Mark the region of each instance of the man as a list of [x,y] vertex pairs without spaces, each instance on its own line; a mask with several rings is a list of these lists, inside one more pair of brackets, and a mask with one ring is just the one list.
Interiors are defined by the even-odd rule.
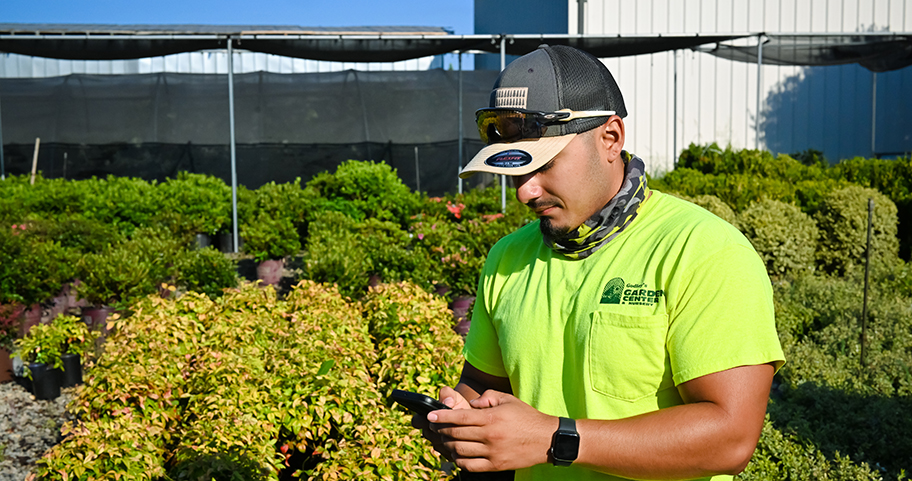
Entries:
[[516,480],[680,479],[728,479],[745,468],[759,439],[773,375],[784,361],[774,325],[771,286],[760,258],[739,231],[699,207],[647,188],[643,160],[624,151],[626,108],[614,78],[596,58],[573,48],[543,46],[511,63],[495,84],[490,108],[477,111],[481,139],[488,144],[462,171],[463,178],[481,171],[512,176],[518,200],[532,209],[539,219],[496,243],[481,274],[461,379],[455,389],[443,387],[439,398],[453,410],[439,410],[413,420],[439,451],[469,472],[516,470]]

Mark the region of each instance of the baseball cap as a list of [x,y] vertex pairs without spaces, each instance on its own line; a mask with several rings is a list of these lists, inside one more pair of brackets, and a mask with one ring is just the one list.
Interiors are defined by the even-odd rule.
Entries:
[[490,98],[489,109],[480,109],[476,114],[481,123],[483,113],[494,109],[498,111],[515,110],[517,115],[543,117],[538,114],[568,111],[585,115],[573,115],[572,120],[549,123],[541,135],[514,141],[497,141],[502,139],[482,133],[482,137],[495,140],[481,149],[459,174],[462,179],[480,171],[513,176],[533,172],[547,163],[555,156],[578,134],[599,126],[606,121],[610,111],[623,118],[627,113],[622,95],[611,73],[597,58],[583,51],[571,47],[541,45],[538,49],[517,59],[508,65],[496,81]]

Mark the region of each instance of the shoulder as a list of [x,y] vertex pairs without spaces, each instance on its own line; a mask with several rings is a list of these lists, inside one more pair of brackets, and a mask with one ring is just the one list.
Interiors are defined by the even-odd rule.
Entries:
[[671,195],[656,191],[652,191],[652,196],[648,202],[653,204],[644,214],[642,228],[651,230],[654,234],[673,237],[682,237],[693,243],[701,245],[704,250],[713,246],[721,248],[732,244],[745,246],[753,250],[752,246],[740,231],[731,224],[707,210],[691,202]]
[[516,257],[537,256],[537,254],[544,244],[541,232],[539,228],[539,221],[536,220],[519,228],[515,231],[501,238],[490,250],[488,255],[488,259],[501,259],[505,257],[513,258]]

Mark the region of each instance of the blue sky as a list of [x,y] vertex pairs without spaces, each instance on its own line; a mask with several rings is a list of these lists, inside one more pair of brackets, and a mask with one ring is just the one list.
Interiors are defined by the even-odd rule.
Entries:
[[69,23],[258,25],[339,26],[421,26],[444,27],[458,34],[473,34],[473,0],[230,0],[215,1],[185,0],[0,0],[0,23]]

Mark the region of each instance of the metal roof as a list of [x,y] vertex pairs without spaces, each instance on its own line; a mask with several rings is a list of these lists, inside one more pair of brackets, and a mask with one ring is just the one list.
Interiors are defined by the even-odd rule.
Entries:
[[125,25],[103,24],[56,24],[0,23],[0,35],[120,35],[143,36],[172,35],[342,35],[447,35],[453,33],[441,27],[415,26],[365,26],[343,27],[319,27],[244,25],[169,24],[164,25],[144,24]]

